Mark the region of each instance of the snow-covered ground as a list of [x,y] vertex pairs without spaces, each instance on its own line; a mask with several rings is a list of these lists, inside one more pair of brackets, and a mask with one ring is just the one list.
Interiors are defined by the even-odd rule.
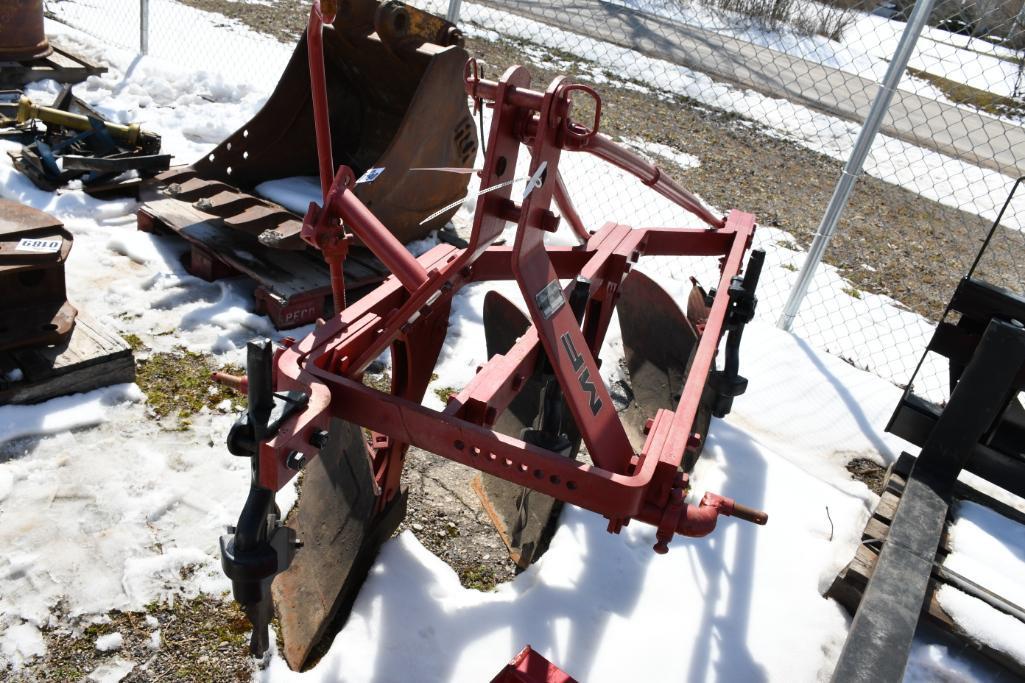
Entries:
[[[803,35],[789,28],[769,29],[745,17],[727,12],[712,12],[694,0],[687,2],[675,0],[610,0],[616,4],[736,38],[851,73],[881,81],[907,23],[852,9],[852,21],[839,42],[820,35]],[[926,25],[909,62],[911,68],[1006,97],[1012,97],[1018,73],[1015,51],[980,39],[956,34]],[[904,90],[946,101],[945,95],[929,83],[905,74],[899,86]],[[838,11],[811,0],[799,0],[795,4],[796,14],[806,16],[811,23],[825,11]]]
[[[772,327],[781,303],[769,297],[745,336],[741,363],[751,385],[727,420],[714,420],[706,453],[694,474],[695,489],[717,491],[770,512],[769,526],[758,528],[726,518],[710,539],[676,539],[666,557],[652,554],[653,529],[635,523],[618,536],[607,535],[600,517],[569,508],[549,552],[535,567],[489,594],[461,588],[454,573],[407,532],[386,544],[349,622],[318,667],[300,677],[274,656],[261,676],[268,680],[410,680],[487,680],[527,642],[581,680],[813,680],[829,676],[849,623],[839,605],[820,596],[838,570],[851,558],[875,497],[843,469],[852,456],[890,463],[905,445],[882,430],[900,393],[893,383],[853,367],[807,343],[800,324],[840,327],[823,313],[800,319],[793,336]],[[222,447],[232,416],[217,410],[201,413],[186,432],[165,432],[148,418],[141,393],[131,384],[63,398],[33,407],[0,406],[0,666],[16,667],[46,653],[40,630],[63,619],[93,620],[111,609],[139,609],[152,601],[228,589],[217,558],[217,536],[238,514],[248,486],[247,464]],[[208,283],[188,275],[180,263],[181,242],[135,231],[132,201],[95,201],[77,190],[43,193],[14,171],[0,148],[0,194],[52,212],[76,235],[68,267],[68,290],[83,311],[161,352],[182,344],[238,363],[245,341],[256,335],[279,337],[266,318],[251,312],[251,284],[237,278]],[[166,149],[185,162],[196,159],[253,114],[267,93],[260,85],[114,50],[52,23],[47,28],[112,68],[75,91],[116,120],[135,120],[162,133]],[[627,217],[640,224],[692,222],[618,173],[595,174],[588,156],[566,155],[562,170],[586,222]],[[916,358],[930,331],[928,324],[881,297],[851,298],[840,275],[826,267],[812,292],[822,304],[809,310],[834,312],[860,306],[871,324],[857,341],[896,361]],[[1025,565],[1013,528],[962,511],[955,535],[961,572],[984,584],[991,579],[968,566]],[[457,295],[438,373],[447,387],[465,383],[483,357],[478,315],[486,287],[477,284]],[[907,676],[911,680],[984,680],[988,673],[968,656],[925,638],[917,641]],[[763,286],[786,291],[803,254],[789,248],[786,233],[760,227],[755,245],[769,249]],[[641,267],[680,299],[692,274],[712,283],[715,263],[648,258]],[[984,633],[997,614],[985,605],[970,603],[961,616]],[[603,353],[606,380],[614,380],[621,343],[614,325]],[[675,156],[679,165],[703,162],[681,152],[630,140],[646,154]],[[226,41],[241,28],[204,26]],[[842,351],[853,331],[836,329],[834,342]],[[29,93],[45,101],[55,89],[44,83]],[[471,198],[453,220],[464,225],[473,209]],[[749,95],[714,86],[722,101]],[[126,675],[133,663],[119,660],[107,668]],[[240,44],[256,50],[272,49],[250,36]],[[918,338],[893,330],[919,324]],[[633,198],[628,216],[619,215],[628,196]],[[639,58],[630,77],[644,76]]]

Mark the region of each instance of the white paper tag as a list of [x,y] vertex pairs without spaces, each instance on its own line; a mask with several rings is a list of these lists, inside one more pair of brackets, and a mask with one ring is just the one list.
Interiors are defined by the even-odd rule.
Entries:
[[384,172],[385,168],[383,167],[369,168],[356,182],[356,184],[372,182]]
[[54,253],[60,250],[62,243],[62,238],[52,239],[44,239],[22,238],[19,242],[15,250],[37,253]]

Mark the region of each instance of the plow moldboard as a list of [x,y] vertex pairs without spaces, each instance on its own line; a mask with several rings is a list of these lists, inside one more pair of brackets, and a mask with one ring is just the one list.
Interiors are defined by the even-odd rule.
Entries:
[[362,431],[359,426],[336,419],[332,421],[328,443],[304,470],[300,499],[287,521],[303,543],[289,569],[275,578],[272,590],[284,645],[282,653],[292,670],[301,669],[333,620],[344,622],[382,543],[390,537],[405,515],[406,491],[400,491],[381,514],[374,516],[374,510],[379,496]]
[[[640,450],[644,443],[643,425],[660,409],[675,410],[683,390],[700,336],[691,321],[667,292],[643,273],[635,270],[624,280],[616,306],[621,328],[626,368],[629,375],[632,398],[628,406],[621,411],[621,417],[635,450]],[[699,406],[691,432],[699,432],[703,446],[712,414],[704,399]],[[688,303],[688,312],[695,316],[707,315],[692,290]],[[694,453],[689,450],[683,462],[684,469],[689,470],[700,451],[700,447]]]
[[[515,563],[523,570],[544,553],[552,536],[562,503],[551,497],[491,475],[483,473],[473,480],[473,486]],[[488,356],[507,353],[530,326],[529,319],[516,306],[493,290],[484,299],[483,316]],[[539,367],[526,381],[522,390],[494,424],[495,431],[519,438],[523,430],[532,426],[539,411],[544,380]]]

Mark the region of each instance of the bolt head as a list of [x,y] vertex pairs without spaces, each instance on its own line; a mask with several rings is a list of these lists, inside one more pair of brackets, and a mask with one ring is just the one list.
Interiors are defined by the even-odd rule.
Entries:
[[306,465],[306,458],[304,454],[298,451],[293,451],[286,457],[286,466],[290,469],[297,471],[301,470]]

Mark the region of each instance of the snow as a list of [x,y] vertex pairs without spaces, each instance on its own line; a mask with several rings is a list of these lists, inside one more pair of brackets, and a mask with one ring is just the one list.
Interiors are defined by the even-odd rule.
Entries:
[[105,422],[112,406],[129,401],[142,401],[143,395],[133,383],[103,388],[88,392],[55,398],[40,404],[5,406],[0,412],[0,443],[31,436],[42,436],[84,427],[91,427]]
[[[526,642],[581,681],[666,680],[665,660],[623,656],[624,652],[673,652],[674,672],[692,680],[813,680],[827,671],[843,643],[847,622],[840,606],[820,596],[819,589],[853,553],[867,514],[863,499],[852,496],[839,500],[834,488],[800,471],[728,423],[717,423],[696,476],[734,497],[775,511],[764,529],[726,519],[710,539],[675,539],[666,557],[653,554],[654,528],[635,523],[617,537],[607,533],[602,518],[574,508],[568,509],[548,552],[530,569],[490,594],[462,588],[455,573],[406,532],[387,545],[357,600],[351,619],[320,664],[305,675],[290,673],[279,658],[273,659],[263,680],[333,681],[342,670],[347,680],[400,680],[414,669],[422,681],[489,680]],[[801,538],[802,562],[783,562],[778,553],[796,538]],[[805,639],[777,626],[780,614],[801,614],[800,623],[790,623],[793,629],[816,636]],[[801,490],[810,513],[783,503],[794,489]],[[825,509],[827,504],[838,523],[831,540]],[[670,612],[672,628],[658,628]]]
[[[995,511],[973,502],[961,501],[956,508],[950,531],[951,552],[944,561],[944,567],[989,590],[1014,605],[1025,606],[1025,527]],[[937,594],[938,603],[965,631],[1025,664],[1025,626],[1017,619],[1001,612],[986,603],[951,586],[943,586]]]
[[123,647],[124,641],[123,635],[119,632],[115,632],[98,636],[95,641],[95,649],[102,652],[111,652],[119,650]]
[[957,506],[950,532],[952,550],[944,562],[944,566],[976,583],[984,586],[1014,604],[1025,607],[1025,527],[995,511],[973,502],[961,501]]
[[106,662],[95,669],[87,676],[87,680],[96,683],[117,683],[125,678],[135,667],[134,663],[126,659],[118,658],[110,662]]
[[[896,366],[916,357],[932,330],[928,324],[884,297],[849,297],[839,273],[825,266],[810,295],[818,302],[789,335],[772,326],[783,301],[767,295],[744,337],[741,366],[751,385],[727,420],[714,420],[706,451],[694,474],[695,495],[709,489],[770,512],[765,528],[726,518],[708,539],[675,539],[667,556],[653,554],[654,530],[637,522],[614,537],[593,513],[569,507],[549,551],[537,565],[488,594],[461,588],[454,572],[407,532],[386,543],[350,619],[318,666],[302,675],[290,672],[275,654],[261,675],[264,680],[406,680],[414,670],[418,680],[488,680],[527,642],[581,680],[749,679],[810,680],[828,677],[846,635],[849,619],[821,593],[852,555],[876,497],[843,469],[853,456],[888,464],[906,445],[882,431],[899,393]],[[217,537],[241,510],[249,477],[247,461],[230,456],[222,445],[233,418],[222,409],[201,412],[186,432],[166,432],[147,416],[140,391],[130,384],[57,399],[37,406],[0,406],[0,667],[17,668],[46,653],[42,630],[95,619],[112,609],[140,610],[150,602],[224,593],[229,587],[219,568]],[[251,284],[238,277],[207,283],[185,272],[180,241],[135,231],[132,201],[100,202],[76,190],[42,193],[12,170],[7,154],[0,154],[0,194],[54,213],[76,237],[67,268],[68,288],[75,305],[122,333],[137,334],[154,352],[183,347],[214,353],[221,362],[241,362],[245,341],[257,335],[283,336],[252,310]],[[162,60],[170,54],[137,57],[50,22],[47,31],[62,36],[85,54],[110,63],[110,72],[75,89],[106,115],[152,127],[180,162],[198,158],[258,110],[270,86],[197,68],[182,70]],[[713,83],[697,74],[625,53],[624,78],[746,113],[810,145],[842,151],[852,127],[800,108]],[[582,216],[592,228],[607,218],[642,225],[695,224],[693,220],[618,171],[595,173],[598,162],[585,154],[566,154],[561,168]],[[449,334],[425,404],[440,407],[434,388],[465,386],[484,353],[479,313],[486,287],[475,284],[455,296]],[[908,680],[983,679],[965,654],[921,638],[912,652]],[[165,0],[151,0],[152,6],[179,13],[217,46],[256,59],[258,51],[280,50],[234,26]],[[956,527],[954,560],[1025,564],[1020,554],[1003,555],[975,527],[996,535],[986,517],[964,507]],[[768,249],[763,289],[786,292],[803,257],[784,232],[762,227],[754,244]],[[714,259],[645,259],[640,267],[678,299],[687,293],[692,272],[708,286],[716,280]],[[954,595],[950,608],[986,638],[1010,640],[1013,633],[971,605],[960,612]],[[705,161],[663,145],[628,139],[644,153],[687,169]],[[317,195],[315,182],[290,180],[260,191],[305,202]],[[910,170],[904,181],[927,196],[941,175],[955,175],[949,159],[935,155],[930,184]],[[605,381],[618,380],[621,341],[616,321],[602,356]],[[806,341],[813,334],[826,334],[832,350],[846,353],[852,342],[873,350],[850,365]],[[135,664],[115,658],[89,674],[93,680],[121,680]],[[855,307],[867,329],[844,330],[842,308]],[[465,226],[476,202],[471,197],[452,221]],[[624,652],[672,653],[671,667],[664,658],[624,656]],[[56,87],[41,83],[29,93],[44,101]],[[283,511],[296,501],[291,486],[278,496]],[[148,621],[152,649],[160,646],[159,624]],[[87,11],[85,2],[66,2],[61,11]],[[585,54],[596,54],[597,44],[573,40]],[[983,213],[993,207],[971,194],[974,208]],[[409,247],[417,254],[437,241],[430,238]],[[514,283],[496,286],[516,302]],[[546,27],[553,45],[567,37]],[[566,229],[553,242],[574,243]],[[968,192],[953,183],[943,193]],[[525,158],[515,176],[525,177]]]
[[936,594],[937,602],[947,613],[951,615],[958,626],[978,640],[1011,656],[1020,663],[1025,663],[1025,624],[1014,617],[999,611],[980,600],[965,593],[950,585],[942,585]]
[[[661,0],[611,0],[612,3],[739,39],[764,47],[881,82],[907,23],[855,10],[850,13],[853,20],[838,42],[819,35],[803,35],[786,26],[773,31],[743,16],[723,11],[711,12],[699,3]],[[1013,50],[1000,47],[986,41],[954,34],[926,25],[909,61],[909,67],[1006,97],[1012,97],[1018,70]],[[946,97],[934,86],[906,74],[898,87],[911,92],[946,101]],[[824,12],[835,9],[810,0],[794,2],[798,14],[813,20]]]
[[319,176],[300,176],[277,179],[263,182],[254,187],[256,193],[264,198],[277,203],[301,215],[305,214],[311,202],[322,203],[323,198]]

